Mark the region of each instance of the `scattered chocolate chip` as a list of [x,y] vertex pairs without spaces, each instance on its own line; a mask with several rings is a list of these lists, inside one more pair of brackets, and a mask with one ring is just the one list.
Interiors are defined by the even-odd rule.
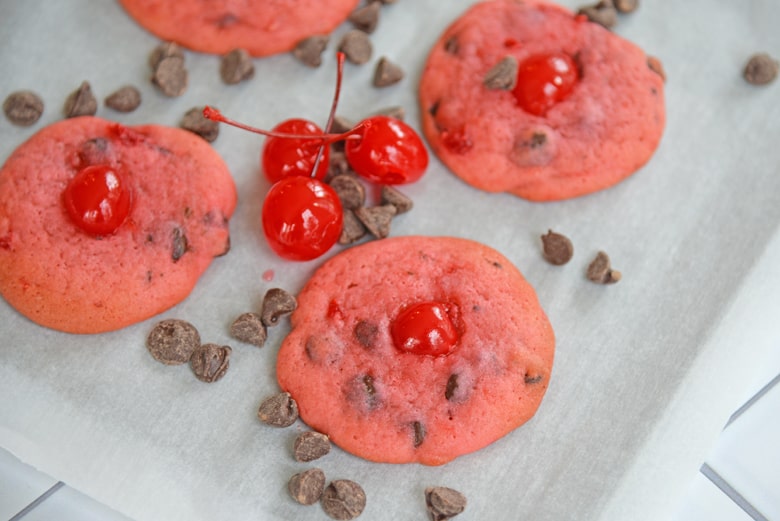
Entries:
[[[328,173],[326,175],[326,182],[330,182],[335,177],[339,175],[355,175],[346,159],[346,158],[343,148],[338,149],[332,145],[331,149]],[[336,131],[332,131],[335,133],[340,133]],[[342,143],[340,147],[344,147]]]
[[288,490],[293,499],[300,504],[305,505],[311,505],[319,501],[324,490],[326,480],[324,472],[318,468],[312,468],[292,476],[288,483]]
[[364,491],[360,485],[352,480],[333,480],[325,489],[322,494],[320,502],[325,513],[332,518],[341,521],[351,520],[359,516],[364,510],[366,503],[366,496]]
[[325,35],[314,35],[301,40],[292,51],[293,56],[302,63],[311,67],[319,67],[322,62],[322,54],[326,47],[329,41],[329,37]]
[[313,431],[307,431],[298,435],[294,441],[293,452],[295,460],[299,462],[309,462],[321,458],[330,452],[331,446],[328,435]]
[[370,233],[377,238],[384,238],[389,235],[392,218],[396,215],[397,211],[396,207],[391,204],[382,204],[384,205],[369,207],[362,207],[354,210],[355,215]]
[[358,29],[369,34],[375,30],[378,24],[381,4],[375,2],[356,9],[349,15],[348,20]]
[[356,339],[364,348],[372,348],[374,345],[379,332],[379,328],[375,323],[365,320],[361,320],[356,325],[353,332]]
[[494,90],[511,90],[515,88],[517,79],[518,65],[517,57],[512,56],[507,56],[502,59],[487,72],[483,80],[483,84],[487,89]]
[[647,64],[650,69],[661,77],[664,82],[666,81],[666,74],[661,61],[657,57],[651,56],[647,56]]
[[297,302],[294,296],[282,289],[278,288],[272,288],[265,293],[262,305],[261,314],[262,323],[269,327],[276,325],[279,319],[292,313],[297,307]]
[[223,82],[229,85],[233,85],[249,79],[253,78],[255,73],[255,67],[250,55],[245,49],[235,49],[222,56],[220,63],[220,75]]
[[354,122],[346,118],[338,115],[334,117],[331,128],[331,132],[336,133],[342,133],[346,132],[350,130],[355,126]]
[[425,494],[427,510],[432,521],[445,521],[454,517],[464,511],[467,504],[466,497],[461,493],[453,489],[446,487],[430,487],[425,489]]
[[37,122],[43,113],[44,105],[42,98],[37,94],[29,90],[22,90],[11,93],[5,100],[3,104],[3,109],[6,116],[11,123],[20,126],[30,126]]
[[392,85],[398,83],[404,78],[405,74],[402,68],[385,57],[381,57],[377,63],[373,79],[373,85],[380,88]]
[[614,5],[616,9],[619,13],[630,13],[634,11],[638,8],[639,4],[639,0],[613,0]]
[[539,374],[534,374],[526,373],[524,376],[524,383],[529,385],[534,384],[540,383],[543,379],[543,376]]
[[426,435],[426,431],[424,425],[418,421],[414,421],[412,425],[414,437],[413,438],[413,446],[416,448],[420,446],[424,442]]
[[180,124],[180,127],[193,133],[201,137],[208,142],[212,142],[216,140],[219,134],[219,122],[208,119],[203,114],[204,107],[194,107],[186,112]]
[[611,0],[601,0],[595,4],[581,7],[578,11],[578,14],[584,15],[592,22],[599,24],[606,28],[613,28],[617,22],[617,11]]
[[233,337],[242,342],[254,345],[258,347],[262,347],[267,339],[267,329],[259,314],[250,312],[241,314],[230,326],[230,332]]
[[768,84],[775,80],[778,75],[780,64],[767,53],[757,53],[750,57],[743,71],[743,76],[748,83],[755,85],[763,85]]
[[372,53],[372,45],[366,33],[357,29],[353,29],[344,34],[338,46],[338,50],[344,53],[347,60],[358,65],[366,63],[370,60]]
[[448,379],[445,390],[445,398],[449,401],[454,397],[456,392],[458,388],[458,375],[453,372]]
[[344,208],[352,210],[356,209],[364,205],[365,201],[365,189],[362,183],[354,176],[347,174],[344,174],[333,177],[328,183],[338,195]]
[[610,260],[606,252],[600,251],[588,267],[587,272],[588,279],[594,282],[602,284],[616,283],[622,278],[621,273],[618,271],[612,270]]
[[177,97],[183,94],[186,90],[188,83],[188,73],[185,67],[183,58],[176,56],[169,56],[161,59],[156,67],[152,76],[152,82],[163,95],[170,97]]
[[199,346],[192,354],[190,360],[190,366],[193,372],[198,379],[204,382],[210,383],[215,382],[222,378],[229,368],[229,361],[232,351],[231,347],[209,343]]
[[406,114],[405,110],[403,106],[389,106],[381,109],[373,113],[373,115],[383,115],[387,116],[403,121],[405,118]]
[[289,393],[282,392],[268,398],[262,402],[258,410],[258,417],[263,423],[278,427],[287,427],[293,424],[298,418],[298,409],[297,404]]
[[543,247],[543,258],[553,265],[563,265],[570,261],[573,255],[573,246],[569,238],[561,234],[548,230],[546,235],[541,236]]
[[393,187],[388,185],[382,185],[380,195],[381,205],[390,205],[394,206],[396,210],[396,214],[401,214],[409,211],[413,208],[413,203],[411,199]]
[[70,118],[87,115],[94,115],[97,111],[97,101],[91,89],[90,83],[84,80],[77,90],[73,91],[68,97],[64,105],[63,111],[66,118]]
[[168,365],[180,365],[189,361],[193,352],[200,346],[200,336],[198,330],[189,322],[177,319],[166,319],[155,325],[147,338],[146,345],[152,356],[158,361]]
[[187,238],[183,231],[179,227],[173,228],[172,237],[172,258],[173,262],[176,262],[188,251],[189,247]]
[[444,44],[444,48],[446,52],[450,54],[457,55],[459,51],[460,46],[459,45],[459,40],[457,36],[452,36],[446,40]]
[[104,103],[108,107],[119,112],[126,113],[131,112],[138,108],[141,102],[141,93],[136,87],[129,85],[120,88],[105,98]]
[[162,60],[171,57],[175,57],[184,60],[185,57],[183,51],[179,45],[174,42],[165,42],[161,43],[153,49],[149,56],[149,65],[152,71],[156,70]]
[[348,209],[344,209],[343,214],[343,221],[341,234],[338,240],[339,244],[344,245],[350,244],[360,239],[366,235],[367,229],[357,217],[353,211]]
[[370,375],[364,375],[362,380],[366,393],[369,397],[374,397],[376,394],[376,389],[374,385],[374,378]]

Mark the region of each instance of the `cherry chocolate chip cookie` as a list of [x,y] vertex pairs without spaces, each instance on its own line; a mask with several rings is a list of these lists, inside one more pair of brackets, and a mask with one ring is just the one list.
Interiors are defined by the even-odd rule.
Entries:
[[14,151],[0,171],[0,294],[23,315],[44,326],[71,333],[96,333],[118,329],[159,313],[185,299],[214,257],[226,253],[229,247],[228,221],[236,205],[236,187],[222,158],[200,137],[181,129],[152,125],[129,127],[94,117],[85,116],[61,121],[42,129]]
[[419,90],[424,134],[435,153],[456,175],[477,188],[492,192],[507,192],[536,201],[562,200],[605,189],[628,177],[646,163],[659,145],[665,122],[663,77],[647,64],[649,58],[639,47],[582,16],[544,0],[489,0],[474,5],[446,30],[432,49],[423,72]]
[[216,2],[209,0],[120,0],[127,13],[143,27],[163,40],[175,42],[192,50],[214,54],[225,54],[236,49],[243,49],[254,56],[265,56],[290,51],[303,39],[316,35],[327,35],[346,19],[360,0],[246,0],[238,2]]
[[505,257],[487,246],[466,239],[412,236],[378,240],[348,249],[325,263],[312,277],[298,296],[298,307],[291,317],[292,330],[278,354],[277,375],[281,388],[297,401],[300,416],[311,428],[328,435],[334,443],[349,452],[372,461],[396,463],[417,462],[435,466],[484,447],[526,422],[534,415],[546,391],[552,368],[555,341],[553,331],[532,287]]

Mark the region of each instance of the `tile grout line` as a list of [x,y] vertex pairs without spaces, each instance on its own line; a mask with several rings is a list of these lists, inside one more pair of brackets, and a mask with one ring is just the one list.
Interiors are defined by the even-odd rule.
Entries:
[[775,385],[780,381],[780,373],[779,373],[756,393],[731,415],[724,428],[729,426],[734,421],[745,412],[762,397]]
[[12,517],[11,517],[9,521],[18,521],[20,520],[35,508],[66,484],[60,480],[51,487],[28,505]]
[[700,472],[705,476],[718,488],[725,494],[738,506],[755,521],[770,521],[754,507],[735,489],[713,469],[705,462],[700,468]]

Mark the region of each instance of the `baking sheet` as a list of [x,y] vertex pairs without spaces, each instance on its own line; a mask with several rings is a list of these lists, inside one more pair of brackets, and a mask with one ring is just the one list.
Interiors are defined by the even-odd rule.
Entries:
[[[415,210],[393,221],[393,235],[453,235],[480,240],[510,257],[534,285],[556,331],[558,342],[552,385],[533,421],[487,448],[440,467],[371,464],[336,449],[318,464],[330,479],[345,478],[361,482],[368,496],[365,520],[424,519],[423,488],[441,484],[463,491],[470,501],[462,519],[506,518],[661,520],[673,509],[741,394],[741,379],[760,363],[776,327],[780,232],[780,149],[780,84],[759,88],[746,85],[740,75],[745,59],[758,49],[780,54],[780,6],[772,0],[744,2],[693,0],[685,3],[645,2],[636,13],[622,17],[615,30],[662,60],[667,73],[667,130],[657,155],[635,177],[607,191],[570,201],[541,204],[476,191],[449,174],[435,159],[423,181],[401,189],[415,200]],[[137,520],[326,519],[320,508],[298,506],[286,495],[287,478],[310,465],[296,463],[289,452],[293,438],[305,425],[275,430],[259,423],[255,415],[260,400],[275,392],[274,359],[287,325],[272,330],[262,350],[231,341],[227,327],[238,314],[257,308],[266,289],[277,286],[296,292],[320,262],[286,263],[270,253],[259,234],[258,214],[267,185],[258,169],[261,137],[224,127],[215,145],[233,172],[241,199],[231,225],[233,249],[214,262],[189,298],[160,317],[179,317],[195,323],[205,341],[233,345],[232,366],[223,381],[207,385],[195,379],[187,367],[166,367],[151,359],[143,343],[156,318],[111,334],[81,336],[58,333],[34,325],[0,301],[0,444],[27,462]],[[248,83],[226,87],[218,77],[219,58],[187,52],[190,87],[180,99],[163,98],[148,83],[147,55],[159,41],[136,25],[113,1],[44,2],[38,0],[0,4],[0,96],[29,87],[43,96],[47,109],[37,126],[24,130],[0,120],[0,161],[38,128],[60,119],[65,96],[88,79],[99,100],[127,82],[142,89],[143,104],[126,116],[100,106],[98,115],[129,124],[152,122],[177,126],[188,108],[212,103],[228,115],[265,129],[294,115],[325,123],[335,78],[335,59],[329,54],[320,69],[308,69],[286,55],[256,60],[256,77]],[[447,25],[474,1],[414,0],[383,7],[371,65],[347,65],[339,113],[354,120],[385,106],[403,105],[410,123],[417,127],[416,87],[427,50]],[[575,242],[575,259],[565,267],[553,267],[541,260],[539,236],[550,228],[566,234]],[[624,280],[605,288],[585,281],[584,269],[597,250],[607,251]],[[408,76],[398,85],[382,90],[370,87],[374,61],[384,55],[402,65]]]

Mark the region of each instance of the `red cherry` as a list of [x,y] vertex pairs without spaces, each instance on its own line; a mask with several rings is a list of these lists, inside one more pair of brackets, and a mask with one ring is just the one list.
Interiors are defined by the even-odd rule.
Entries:
[[394,185],[414,182],[424,174],[428,164],[428,153],[420,137],[410,126],[399,120],[387,116],[379,115],[363,120],[364,128],[359,139],[346,139],[345,151],[347,161],[358,174],[370,181],[379,184]]
[[459,335],[451,316],[447,305],[437,302],[421,302],[413,305],[403,310],[391,324],[391,333],[395,347],[401,351],[415,354],[436,356],[447,355],[454,349],[459,339]]
[[74,223],[84,231],[90,234],[99,236],[113,233],[121,226],[128,216],[131,205],[131,192],[122,174],[115,168],[108,165],[91,165],[82,169],[70,180],[63,193],[63,201],[68,214]]
[[513,91],[514,96],[522,109],[537,116],[542,116],[556,104],[569,96],[579,79],[578,69],[573,59],[567,54],[561,52],[557,53],[532,55],[520,63],[518,69],[516,86]]
[[313,259],[323,254],[334,245],[341,233],[343,221],[342,207],[338,196],[332,188],[318,179],[300,176],[284,177],[272,186],[265,198],[262,210],[262,223],[265,235],[270,246],[278,255],[286,259],[302,261]]
[[[266,138],[261,157],[263,170],[269,181],[273,183],[284,177],[295,175],[300,176],[312,176],[322,180],[328,171],[329,155],[329,147],[324,146],[321,139],[311,140],[277,137]],[[280,123],[271,130],[274,132],[299,135],[310,135],[320,137],[324,134],[321,128],[314,123],[304,119],[293,118]],[[315,173],[313,170],[321,147],[323,150]]]

